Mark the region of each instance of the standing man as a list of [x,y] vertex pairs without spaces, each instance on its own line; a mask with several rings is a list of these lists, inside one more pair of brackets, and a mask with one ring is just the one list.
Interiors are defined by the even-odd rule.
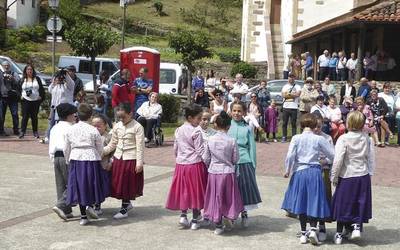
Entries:
[[305,66],[306,74],[306,78],[308,77],[312,77],[313,73],[313,61],[312,57],[309,52],[304,53],[306,54],[306,62]]
[[317,62],[319,74],[319,80],[323,80],[329,73],[329,62],[330,58],[329,56],[329,52],[328,50],[324,50],[323,54],[319,56]]
[[9,108],[12,116],[13,126],[13,135],[19,135],[18,101],[20,100],[22,91],[20,83],[20,79],[17,73],[12,71],[10,65],[8,61],[4,61],[2,64],[4,71],[5,72],[1,73],[3,78],[2,82],[0,81],[1,98],[0,105],[2,106],[0,109],[1,111],[0,116],[1,114],[0,134],[5,134],[4,127],[5,118],[7,110],[7,106]]
[[60,120],[51,130],[50,135],[51,133],[49,144],[49,154],[50,158],[54,165],[55,177],[57,196],[57,203],[52,209],[61,219],[66,220],[73,217],[72,212],[72,207],[66,204],[67,193],[68,173],[69,171],[63,151],[65,148],[65,136],[75,120],[75,115],[77,111],[76,107],[69,103],[63,103],[57,106],[57,112]]
[[71,65],[67,67],[67,70],[71,78],[74,82],[75,83],[73,96],[74,98],[74,102],[76,99],[76,97],[79,92],[84,89],[83,83],[81,79],[76,75],[76,67],[73,65]]
[[127,69],[122,69],[120,74],[120,78],[115,81],[112,88],[112,97],[111,102],[114,113],[114,116],[115,122],[118,122],[117,113],[117,108],[120,103],[128,103],[132,104],[131,95],[131,87],[130,80],[131,74],[129,70]]
[[292,138],[297,132],[297,120],[299,104],[299,97],[301,94],[301,87],[295,83],[295,77],[293,74],[289,74],[288,83],[283,86],[281,95],[284,99],[283,103],[282,120],[283,120],[282,127],[283,135],[282,139],[282,143],[285,143],[287,140],[287,129],[289,117],[291,121],[292,133]]
[[351,58],[347,61],[346,66],[346,67],[348,70],[348,77],[349,81],[354,81],[356,76],[356,69],[358,61],[358,60],[355,55],[355,53],[351,53]]
[[337,66],[338,80],[341,81],[346,81],[347,79],[347,70],[346,66],[347,60],[343,51],[340,51],[338,54],[339,58]]
[[148,69],[144,67],[140,69],[139,74],[139,78],[136,78],[134,82],[132,87],[136,94],[135,99],[135,109],[134,107],[135,115],[137,111],[144,102],[149,101],[148,95],[152,92],[153,86],[153,80],[149,79],[147,79]]
[[244,83],[243,82],[243,75],[239,73],[235,75],[235,82],[233,85],[233,89],[229,92],[233,95],[234,94],[240,94],[241,96],[241,101],[245,103],[246,103],[247,100],[246,95],[248,94],[249,90],[248,85]]

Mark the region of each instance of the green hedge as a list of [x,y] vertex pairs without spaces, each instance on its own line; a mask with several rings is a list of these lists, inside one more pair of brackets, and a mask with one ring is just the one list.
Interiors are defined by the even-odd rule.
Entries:
[[167,94],[160,94],[159,97],[159,102],[162,106],[163,109],[162,122],[167,123],[176,123],[178,120],[180,113],[181,108],[180,110],[181,103],[179,98],[173,95]]
[[255,77],[257,73],[257,68],[252,65],[248,63],[244,62],[241,61],[233,65],[232,69],[231,70],[231,76],[233,77],[238,73],[242,74],[244,78],[255,78]]
[[231,51],[229,52],[221,52],[217,53],[218,56],[222,62],[229,62],[236,63],[240,62],[240,52]]

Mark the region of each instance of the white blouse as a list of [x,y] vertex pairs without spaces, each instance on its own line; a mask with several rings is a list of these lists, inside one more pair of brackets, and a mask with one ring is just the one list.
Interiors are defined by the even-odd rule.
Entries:
[[[27,80],[29,79],[25,79],[22,85],[22,97],[26,100],[31,101],[35,101],[40,100],[39,88],[39,84],[35,77],[32,82]],[[30,94],[28,97],[27,91],[31,93]]]
[[97,129],[89,124],[85,122],[80,121],[71,127],[66,135],[65,140],[64,156],[67,162],[71,160],[84,161],[100,161],[103,150],[103,141],[101,136]]

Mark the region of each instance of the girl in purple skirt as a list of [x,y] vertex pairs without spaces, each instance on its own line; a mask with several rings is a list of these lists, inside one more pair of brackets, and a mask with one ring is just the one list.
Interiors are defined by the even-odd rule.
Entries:
[[374,146],[372,141],[367,134],[362,132],[365,122],[365,117],[360,111],[352,111],[347,118],[347,128],[349,132],[338,139],[335,149],[335,156],[332,168],[331,178],[332,182],[336,187],[332,202],[332,218],[337,221],[337,232],[334,237],[335,244],[342,244],[343,228],[346,227],[346,234],[351,232],[350,239],[359,239],[361,236],[362,224],[367,223],[372,217],[371,174],[372,176],[375,166],[375,159]]
[[[202,157],[204,150],[204,143],[201,130],[197,128],[200,123],[202,115],[202,108],[198,105],[194,104],[185,108],[185,114],[186,122],[175,130],[175,137],[174,148],[176,160],[176,165],[174,174],[167,200],[166,208],[172,210],[180,210],[181,214],[179,224],[184,227],[191,227],[192,231],[200,228],[200,210],[204,208],[204,195],[207,183],[207,170],[203,162]],[[190,208],[194,214],[190,224],[187,218],[187,212]]]
[[88,123],[92,115],[92,107],[88,104],[83,103],[79,106],[78,111],[79,122],[71,127],[65,137],[65,146],[64,153],[65,159],[70,163],[67,191],[67,204],[74,205],[79,205],[81,214],[80,226],[88,224],[88,219],[87,214],[94,219],[98,219],[98,216],[94,210],[92,205],[102,203],[109,194],[109,188],[102,175],[101,156],[103,149],[103,142],[100,134],[96,128]]
[[[209,165],[208,172],[208,181],[205,195],[204,216],[207,219],[216,223],[215,234],[219,235],[224,232],[224,228],[228,230],[232,228],[231,220],[235,220],[244,209],[235,172],[235,165],[239,159],[239,153],[237,144],[234,139],[226,135],[231,123],[231,119],[225,111],[222,111],[216,118],[217,131],[215,135],[210,136],[203,155],[204,162]],[[225,228],[222,223],[223,218],[224,220]]]

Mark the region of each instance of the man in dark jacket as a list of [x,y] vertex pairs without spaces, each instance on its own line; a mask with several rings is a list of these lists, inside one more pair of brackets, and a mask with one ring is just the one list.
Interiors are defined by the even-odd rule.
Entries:
[[4,127],[5,118],[7,109],[7,107],[9,108],[12,116],[13,124],[13,131],[14,135],[19,135],[19,131],[18,102],[21,97],[21,91],[20,79],[17,73],[12,71],[10,65],[8,61],[3,61],[2,66],[5,71],[1,73],[3,79],[0,83],[1,97],[0,105],[3,106],[0,108],[1,112],[0,114],[1,118],[0,130],[0,134],[5,134]]
[[74,99],[75,102],[76,98],[76,97],[78,93],[82,90],[84,90],[83,82],[82,81],[76,74],[76,67],[73,65],[67,67],[67,70],[71,78],[75,83],[74,94],[73,93]]
[[351,97],[353,102],[356,96],[356,90],[354,86],[353,87],[353,82],[350,80],[348,80],[346,84],[341,87],[340,94],[340,101],[339,105],[342,105],[345,97]]

